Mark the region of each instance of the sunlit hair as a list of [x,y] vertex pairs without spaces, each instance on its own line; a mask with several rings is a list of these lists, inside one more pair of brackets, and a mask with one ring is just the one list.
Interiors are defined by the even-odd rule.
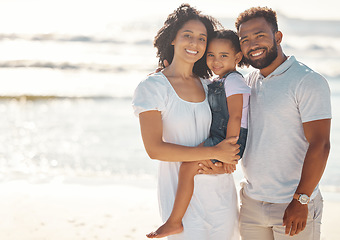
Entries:
[[[197,20],[203,23],[207,31],[207,44],[209,44],[211,36],[216,29],[222,25],[215,19],[209,16],[201,14],[201,12],[192,7],[188,4],[183,4],[169,15],[164,23],[163,27],[159,30],[154,40],[154,45],[157,49],[157,57],[159,57],[159,66],[164,67],[164,60],[166,60],[170,63],[172,62],[174,55],[174,47],[172,43],[176,36],[178,31],[182,28],[185,23],[191,20]],[[204,56],[194,64],[193,73],[199,77],[203,77],[207,78],[212,76],[212,72],[208,67],[206,63],[206,50]]]
[[[233,49],[235,52],[235,54],[239,52],[241,52],[240,41],[239,43],[239,38],[236,32],[232,30],[217,30],[219,31],[215,31],[211,39],[211,40],[216,39],[222,39],[229,40]],[[246,61],[246,60],[243,55],[242,60],[238,63],[238,67],[249,66],[249,65]]]
[[241,24],[255,18],[258,18],[263,17],[272,27],[273,34],[274,33],[278,31],[277,16],[275,11],[270,8],[266,7],[253,7],[249,9],[248,9],[243,12],[239,14],[238,18],[236,20],[235,25],[238,32]]

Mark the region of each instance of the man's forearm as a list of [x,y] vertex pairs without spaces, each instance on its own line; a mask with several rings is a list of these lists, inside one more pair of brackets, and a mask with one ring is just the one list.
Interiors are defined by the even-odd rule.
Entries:
[[319,182],[322,176],[325,169],[330,149],[330,142],[326,140],[319,142],[310,144],[304,162],[301,175],[301,179],[299,184],[296,190],[296,193],[301,193],[306,194],[310,196]]

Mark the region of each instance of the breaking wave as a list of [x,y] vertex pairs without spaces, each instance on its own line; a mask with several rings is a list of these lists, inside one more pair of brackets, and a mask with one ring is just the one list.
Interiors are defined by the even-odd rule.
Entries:
[[132,42],[128,42],[113,38],[98,37],[82,35],[77,35],[71,36],[73,35],[51,34],[31,34],[33,35],[25,34],[16,34],[12,33],[14,34],[0,34],[0,41],[9,40],[13,40],[11,41],[17,40],[36,41],[45,42],[43,41],[65,42],[71,42],[92,43],[96,44],[98,43],[119,44],[123,44],[130,43],[138,45],[148,45],[152,44],[152,41],[148,39],[138,39]]
[[[93,63],[90,64],[86,63],[81,63],[59,62],[46,61],[24,60],[13,60],[11,61],[6,61],[0,62],[0,68],[42,68],[62,70],[82,70],[98,72],[107,73],[120,73],[132,70],[131,69],[131,66],[115,66],[107,64],[103,64]],[[153,70],[153,66],[138,65],[140,66],[134,66],[134,70],[150,71],[149,72]]]

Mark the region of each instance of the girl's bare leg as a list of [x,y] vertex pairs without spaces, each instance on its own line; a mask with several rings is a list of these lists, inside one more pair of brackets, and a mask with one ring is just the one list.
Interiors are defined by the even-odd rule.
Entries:
[[149,238],[160,238],[179,233],[183,231],[182,219],[184,215],[191,200],[194,188],[194,177],[197,173],[198,169],[198,162],[183,162],[180,167],[178,179],[178,186],[173,208],[172,212],[168,220],[160,227],[154,232],[152,232],[146,235]]

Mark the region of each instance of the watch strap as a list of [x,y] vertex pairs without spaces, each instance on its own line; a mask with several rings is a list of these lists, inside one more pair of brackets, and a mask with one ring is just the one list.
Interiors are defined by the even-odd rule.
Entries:
[[[294,192],[293,199],[295,199],[301,203],[301,204],[305,204],[309,203],[310,199],[311,198],[307,195],[305,194],[301,194],[295,193]],[[299,198],[303,195],[308,197],[308,201],[306,202],[305,202]]]
[[299,200],[300,194],[294,193],[293,198],[294,199]]

